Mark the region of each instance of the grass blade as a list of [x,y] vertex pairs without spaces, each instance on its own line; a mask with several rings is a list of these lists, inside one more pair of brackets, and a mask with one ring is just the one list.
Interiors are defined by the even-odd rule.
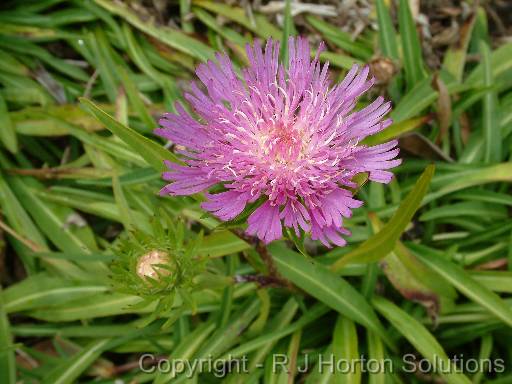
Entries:
[[86,110],[90,113],[103,124],[104,124],[107,129],[120,138],[145,160],[150,165],[157,170],[162,171],[166,169],[163,161],[168,160],[174,162],[180,162],[174,154],[155,142],[141,135],[132,129],[118,122],[105,112],[100,109],[92,102],[84,98],[79,99]]
[[395,60],[399,59],[396,34],[391,18],[389,11],[383,0],[376,0],[376,6],[379,30],[379,39],[380,47],[384,56],[386,56]]
[[416,86],[406,93],[391,113],[390,116],[393,120],[395,124],[404,120],[414,117],[435,102],[439,94],[431,88],[431,76],[419,82]]
[[422,355],[431,362],[439,367],[442,362],[443,369],[439,372],[448,384],[470,384],[471,382],[467,377],[460,373],[456,373],[456,369],[449,359],[442,347],[430,332],[420,323],[413,317],[389,301],[383,298],[376,298],[372,301],[375,307]]
[[368,380],[368,384],[386,384],[386,374],[387,376],[386,368],[384,363],[385,355],[384,346],[380,338],[372,332],[368,330],[367,335],[368,352],[369,358],[379,362],[379,372],[370,372]]
[[[9,319],[5,310],[5,306],[2,298],[0,295],[0,382],[7,384],[16,384],[16,364],[14,350],[13,341],[10,329]],[[0,294],[2,293],[1,286],[0,287]]]
[[393,124],[387,128],[371,136],[365,138],[362,142],[362,144],[372,146],[384,143],[391,140],[399,137],[404,134],[415,130],[419,128],[431,120],[431,115],[426,115],[401,121]]
[[265,39],[271,38],[279,40],[283,33],[262,15],[254,14],[252,18],[248,17],[244,9],[219,2],[215,2],[208,0],[194,0],[193,4],[231,20],[236,23],[241,25],[251,31],[255,34]]
[[354,42],[350,34],[346,33],[317,17],[309,16],[307,18],[308,23],[310,24],[322,34],[325,38],[345,51],[363,60],[369,60],[372,54],[371,49],[359,42]]
[[357,248],[354,251],[350,252],[331,265],[331,270],[338,271],[351,261],[366,262],[375,261],[380,259],[390,253],[395,246],[397,241],[419,207],[427,191],[434,172],[434,166],[430,164],[418,180],[413,190],[409,193],[388,223],[377,233],[364,242]]
[[16,133],[12,122],[8,112],[6,103],[2,95],[0,93],[0,140],[8,150],[12,153],[16,153],[18,150],[18,145]]
[[410,244],[409,247],[419,259],[436,272],[468,298],[479,304],[508,325],[512,327],[512,311],[508,305],[497,295],[479,283],[461,268],[425,246],[416,244]]
[[76,382],[76,379],[100,356],[110,341],[110,338],[96,341],[90,343],[74,356],[65,360],[60,364],[43,379],[43,384],[70,384]]
[[296,35],[295,27],[293,21],[293,17],[291,13],[291,5],[290,0],[286,0],[285,4],[284,15],[283,35],[281,41],[281,48],[280,57],[281,61],[287,65],[288,61],[288,40],[290,36]]
[[287,336],[302,328],[318,319],[322,316],[329,312],[329,308],[320,303],[316,303],[314,306],[310,307],[306,313],[293,323],[265,333],[229,351],[222,356],[221,359],[227,359],[228,357],[235,358],[261,348],[266,348],[270,343],[274,343],[282,338]]
[[423,61],[420,41],[416,29],[416,25],[411,13],[408,0],[400,0],[398,13],[399,27],[403,53],[403,62],[405,73],[406,81],[408,89],[412,89],[417,84],[426,77],[426,74]]
[[120,16],[136,28],[161,41],[171,47],[202,61],[214,58],[214,51],[208,46],[178,30],[167,27],[157,26],[154,22],[150,22],[143,20],[131,9],[125,3],[113,2],[109,0],[95,0],[95,2],[113,14]]
[[443,60],[443,68],[444,68],[455,77],[458,82],[462,82],[464,67],[466,62],[467,52],[476,18],[476,14],[473,14],[465,21],[461,28],[459,40],[448,49]]
[[[355,324],[351,320],[339,315],[334,330],[332,344],[332,350],[335,361],[344,361],[353,362],[360,357],[358,345],[358,337]],[[357,364],[347,373],[336,370],[333,376],[335,382],[338,382],[350,384],[357,384],[361,383],[361,367]]]
[[393,344],[387,335],[371,307],[362,295],[346,281],[312,259],[307,259],[302,255],[295,252],[276,242],[269,247],[279,272],[286,278],[308,293],[345,316],[363,325],[376,333],[393,349]]
[[[490,55],[492,72],[492,78],[495,79],[507,71],[512,67],[512,43],[507,43],[494,50]],[[484,74],[483,62],[474,68],[466,79],[465,83],[474,87],[479,87],[483,86]]]
[[135,84],[129,74],[127,70],[121,67],[118,67],[118,71],[120,75],[122,82],[132,108],[137,113],[144,125],[144,131],[150,132],[158,126],[154,119],[149,112],[144,103]]
[[498,122],[499,120],[497,116],[496,95],[492,88],[494,82],[492,77],[491,56],[490,50],[487,44],[483,40],[480,43],[480,50],[482,57],[482,62],[484,78],[483,85],[489,89],[485,94],[483,98],[483,129],[485,140],[485,144],[484,161],[487,163],[493,163],[501,161],[501,143],[502,139],[500,129]]

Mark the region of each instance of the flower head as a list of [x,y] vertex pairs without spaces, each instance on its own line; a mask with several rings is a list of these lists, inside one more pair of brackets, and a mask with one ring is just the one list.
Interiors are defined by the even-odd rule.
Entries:
[[196,74],[204,87],[191,83],[191,92],[184,95],[198,120],[177,104],[177,114],[164,114],[156,133],[182,147],[185,165],[167,163],[169,170],[162,176],[171,183],[162,189],[161,194],[191,195],[221,183],[225,191],[206,195],[208,200],[201,206],[224,221],[233,220],[249,204],[263,201],[248,218],[247,232],[267,242],[280,238],[283,226],[311,233],[312,238],[326,244],[345,245],[342,235],[350,234],[343,226],[343,217],[351,217],[351,209],[361,206],[362,202],[354,199],[349,188],[356,186],[351,180],[357,173],[368,172],[370,180],[388,184],[393,174],[387,170],[400,164],[396,140],[372,147],[359,144],[361,140],[389,126],[392,120],[382,118],[392,107],[381,96],[361,110],[354,111],[357,99],[373,85],[373,79],[368,79],[368,67],[360,68],[355,64],[340,84],[332,85],[328,77],[328,64],[320,65],[318,54],[311,60],[309,44],[305,38],[289,38],[289,60],[286,66],[278,62],[280,43],[268,40],[263,50],[259,42],[246,48],[250,64],[238,77],[229,57],[217,53],[217,63],[210,61],[197,67]]

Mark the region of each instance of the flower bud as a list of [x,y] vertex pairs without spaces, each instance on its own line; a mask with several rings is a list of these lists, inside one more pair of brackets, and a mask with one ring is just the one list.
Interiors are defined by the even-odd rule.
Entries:
[[149,277],[153,279],[158,280],[160,276],[169,276],[172,272],[166,268],[162,268],[162,265],[168,264],[170,260],[169,254],[167,252],[159,250],[154,250],[142,255],[139,259],[137,263],[136,270],[137,275],[142,278]]

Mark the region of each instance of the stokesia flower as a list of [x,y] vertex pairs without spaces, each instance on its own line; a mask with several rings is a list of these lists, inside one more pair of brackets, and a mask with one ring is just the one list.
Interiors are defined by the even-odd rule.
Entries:
[[361,140],[389,126],[392,120],[383,118],[391,108],[390,103],[379,97],[361,110],[355,111],[357,99],[373,85],[374,79],[368,79],[369,68],[354,65],[340,84],[332,85],[328,77],[328,63],[321,66],[318,55],[311,61],[309,44],[305,38],[289,38],[289,60],[286,67],[278,62],[279,42],[268,40],[264,51],[259,42],[246,48],[250,64],[238,76],[229,58],[223,54],[216,54],[218,63],[210,62],[198,66],[196,73],[203,86],[191,83],[191,92],[184,96],[193,109],[194,115],[189,114],[181,105],[177,104],[177,114],[165,113],[155,133],[175,143],[184,159],[184,165],[167,162],[169,170],[163,174],[164,179],[172,182],[160,190],[163,195],[190,195],[221,185],[224,191],[212,194],[208,193],[202,207],[224,221],[230,221],[239,215],[249,204],[259,202],[258,206],[248,218],[247,234],[255,235],[266,243],[282,237],[283,225],[294,229],[298,236],[301,229],[327,246],[346,244],[342,236],[351,234],[343,225],[343,218],[350,217],[352,209],[361,206],[362,202],[354,198],[349,188],[356,187],[352,179],[358,173],[367,172],[370,180],[387,184],[393,176],[388,170],[400,164],[396,140],[372,147],[361,144]]

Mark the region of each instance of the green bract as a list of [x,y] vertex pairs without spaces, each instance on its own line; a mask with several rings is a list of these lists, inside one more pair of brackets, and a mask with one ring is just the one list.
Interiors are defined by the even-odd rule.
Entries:
[[164,215],[163,217],[155,217],[151,224],[151,234],[140,231],[129,232],[122,235],[112,248],[114,259],[111,265],[112,279],[114,287],[117,291],[138,296],[144,299],[145,303],[157,301],[157,315],[172,308],[176,294],[193,306],[193,302],[189,299],[190,293],[197,286],[195,277],[203,271],[205,259],[196,255],[202,236],[191,239],[184,239],[185,230],[184,225],[181,221],[174,225],[170,218]]

